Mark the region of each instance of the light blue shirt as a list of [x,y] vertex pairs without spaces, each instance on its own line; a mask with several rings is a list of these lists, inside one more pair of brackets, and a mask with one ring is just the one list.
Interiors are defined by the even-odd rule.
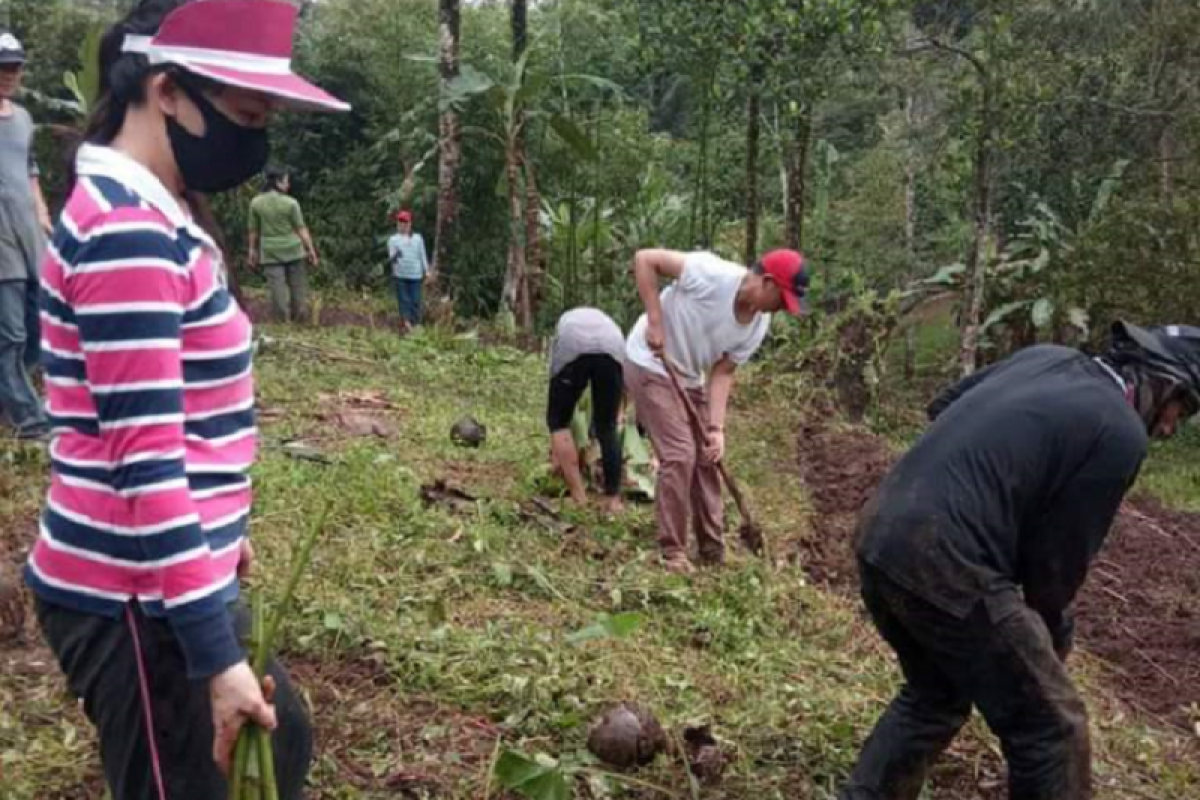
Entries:
[[425,245],[420,234],[415,233],[408,235],[397,233],[388,239],[388,250],[393,276],[400,279],[419,280],[424,278],[428,270],[428,261]]

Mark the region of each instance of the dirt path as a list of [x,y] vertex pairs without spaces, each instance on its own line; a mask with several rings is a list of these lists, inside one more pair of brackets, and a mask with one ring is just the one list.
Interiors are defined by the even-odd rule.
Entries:
[[[1117,697],[1161,724],[1190,729],[1188,706],[1200,705],[1200,515],[1171,511],[1150,498],[1136,497],[1125,504],[1077,602],[1078,645],[1106,662],[1109,682]],[[819,515],[812,540],[803,543],[798,556],[813,579],[849,594],[858,588],[851,542],[856,514],[895,458],[884,440],[863,431],[830,429],[812,423],[799,431],[799,459],[801,472]]]

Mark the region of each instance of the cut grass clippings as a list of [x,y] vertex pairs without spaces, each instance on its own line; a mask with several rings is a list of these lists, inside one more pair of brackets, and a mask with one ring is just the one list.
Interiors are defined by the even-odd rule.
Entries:
[[[574,778],[579,797],[662,797],[661,788],[680,798],[830,798],[896,683],[892,660],[852,601],[809,585],[799,564],[779,564],[768,581],[763,562],[737,551],[727,567],[686,579],[666,574],[657,563],[651,508],[637,504],[615,521],[587,511],[530,512],[530,495],[546,463],[545,366],[541,357],[432,329],[400,339],[383,329],[264,329],[274,341],[260,350],[256,369],[263,419],[252,534],[258,554],[256,582],[280,587],[306,525],[332,500],[339,522],[323,536],[296,597],[282,659],[313,706],[318,747],[309,796],[315,800],[397,797],[462,798],[500,797],[490,766],[507,750],[583,765],[588,723],[607,705],[625,700],[647,704],[676,736],[685,726],[709,724],[733,758],[719,784],[694,789],[678,759],[662,758],[635,776],[644,786],[607,779],[588,764]],[[0,763],[6,800],[101,798],[92,736],[44,649],[0,648]],[[742,377],[731,418],[730,465],[780,552],[811,533],[809,504],[796,473],[792,432],[800,420],[780,418],[795,389],[750,370]],[[1174,799],[1200,793],[1198,770],[1177,737],[1136,722],[1089,680],[1084,681],[1096,715],[1100,799]],[[935,773],[936,797],[987,798],[996,777],[995,745],[976,721]],[[387,402],[373,412],[397,428],[396,437],[356,436],[327,422],[320,399],[341,392],[369,392]],[[0,512],[29,537],[45,478],[44,458],[19,462],[20,488]],[[452,423],[470,413],[488,427],[488,441],[477,451],[455,447],[448,436]],[[422,502],[421,487],[440,480],[459,487],[473,499],[460,503]],[[39,667],[8,669],[13,658],[36,661]],[[621,635],[594,635],[606,623],[621,626]]]

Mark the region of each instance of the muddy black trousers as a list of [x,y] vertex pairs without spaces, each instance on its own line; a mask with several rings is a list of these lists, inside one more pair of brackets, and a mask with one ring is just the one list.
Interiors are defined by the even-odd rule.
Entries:
[[[227,800],[228,786],[212,758],[213,728],[207,681],[188,681],[182,652],[167,620],[144,616],[135,602],[119,620],[78,612],[38,600],[36,613],[44,636],[66,676],[71,693],[82,700],[84,711],[98,733],[104,775],[114,800]],[[280,799],[300,800],[312,755],[312,732],[305,707],[278,663],[272,662],[268,670],[276,682],[275,705],[279,726],[273,736]],[[249,616],[243,609],[231,610],[240,637],[248,630]],[[146,734],[153,729],[153,740]]]
[[917,800],[929,769],[965,723],[974,706],[999,739],[1009,768],[1009,800],[1085,800],[1090,797],[1090,748],[1086,710],[1051,642],[1051,637],[1041,617],[1018,600],[1004,607],[1003,613],[990,612],[982,602],[964,620],[950,615],[902,588],[877,569],[860,561],[862,597],[875,626],[897,654],[905,682],[866,742],[846,787],[839,793],[839,800]]

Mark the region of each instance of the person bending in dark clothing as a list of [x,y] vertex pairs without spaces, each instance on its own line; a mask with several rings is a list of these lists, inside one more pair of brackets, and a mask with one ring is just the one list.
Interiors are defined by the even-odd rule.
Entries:
[[1092,795],[1087,712],[1063,665],[1073,643],[1070,607],[1146,455],[1149,437],[1171,437],[1183,420],[1200,410],[1200,327],[1170,326],[1148,330],[1118,321],[1109,350],[1097,359],[1062,346],[1033,346],[970,377],[943,393],[929,405],[930,428],[890,471],[860,517],[857,546],[863,600],[876,627],[897,655],[905,682],[868,739],[840,800],[917,800],[929,769],[976,708],[1000,739],[1009,770],[1009,797],[1013,800],[1082,800]]
[[564,475],[573,503],[586,505],[586,491],[571,427],[576,406],[589,385],[592,393],[592,425],[601,446],[605,496],[602,505],[606,512],[615,513],[621,509],[620,492],[622,465],[622,449],[617,430],[618,419],[624,391],[622,360],[624,352],[624,337],[618,325],[602,311],[592,308],[576,308],[565,313],[559,320],[551,350],[549,394],[547,424],[551,434],[551,458],[553,466]]

